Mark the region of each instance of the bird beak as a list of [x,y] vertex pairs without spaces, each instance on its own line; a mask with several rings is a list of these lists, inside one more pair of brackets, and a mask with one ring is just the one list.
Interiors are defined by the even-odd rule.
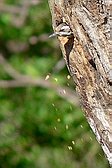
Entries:
[[56,35],[56,33],[54,33],[50,35],[49,38],[55,37]]

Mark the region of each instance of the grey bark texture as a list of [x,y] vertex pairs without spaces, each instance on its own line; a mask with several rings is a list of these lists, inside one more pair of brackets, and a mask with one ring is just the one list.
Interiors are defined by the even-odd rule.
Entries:
[[50,7],[52,16],[52,21],[54,32],[57,32],[57,28],[60,24],[64,23],[69,26],[72,33],[72,35],[66,36],[68,35],[62,36],[57,34],[60,45],[66,64],[73,79],[75,81],[77,93],[79,94],[82,106],[90,126],[95,134],[98,141],[101,145],[111,166],[112,164],[112,1],[110,0],[49,0]]

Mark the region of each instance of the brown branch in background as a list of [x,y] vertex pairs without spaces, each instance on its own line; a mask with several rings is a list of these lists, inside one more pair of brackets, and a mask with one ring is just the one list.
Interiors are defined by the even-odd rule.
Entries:
[[62,70],[65,66],[66,65],[64,60],[62,59],[60,59],[56,64],[53,69],[53,72],[58,72]]
[[14,40],[8,40],[8,42],[6,44],[7,49],[12,52],[14,53],[18,53],[27,51],[29,48],[31,43],[31,45],[33,45],[37,44],[39,42],[43,42],[48,41],[48,35],[46,34],[41,34],[41,35],[37,37],[38,36],[31,36],[29,39],[29,43],[27,42],[23,42],[16,39],[17,40],[12,39]]
[[72,90],[66,87],[62,87],[53,83],[54,82],[46,81],[43,79],[39,79],[41,78],[36,79],[29,77],[24,76],[24,77],[21,78],[17,80],[0,80],[0,88],[8,88],[23,87],[30,87],[28,86],[36,87],[40,87],[52,89],[57,92],[57,94],[61,97],[65,99],[69,102],[76,106],[80,105],[79,104],[79,101],[75,91]]
[[0,1],[0,14],[1,12],[5,13],[16,14],[20,13],[21,9],[22,8],[18,6],[8,5],[7,5],[2,2],[2,4]]
[[14,26],[19,27],[23,26],[24,23],[28,15],[28,11],[29,9],[32,5],[36,5],[40,3],[40,0],[34,0],[30,1],[28,0],[24,0],[19,2],[20,6],[7,5],[2,2],[0,2],[0,13],[8,13],[12,14],[12,18],[11,21]]
[[3,56],[4,55],[0,54],[0,63],[5,71],[8,75],[15,79],[22,78],[22,75],[11,66],[6,60]]
[[32,77],[27,75],[23,75],[21,74],[11,66],[3,56],[4,55],[0,54],[0,63],[7,74],[13,78],[15,79],[11,80],[0,80],[0,88],[8,88],[23,87],[27,87],[31,86],[36,87],[40,87],[52,89],[56,91],[58,95],[65,99],[69,102],[77,106],[79,105],[79,101],[75,91],[72,90],[66,87],[62,87],[57,84],[55,84],[52,82],[45,79],[41,79],[41,78],[36,79]]

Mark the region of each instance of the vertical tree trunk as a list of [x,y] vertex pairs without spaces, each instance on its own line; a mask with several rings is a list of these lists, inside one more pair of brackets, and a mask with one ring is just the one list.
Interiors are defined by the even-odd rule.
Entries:
[[[70,73],[74,80],[76,84],[76,89],[79,94],[81,101],[82,106],[85,112],[86,117],[89,123],[104,151],[109,161],[110,165],[112,165],[112,24],[112,0],[49,0],[49,4],[51,9],[52,17],[52,21],[54,30],[58,36],[58,38],[63,54],[65,60]],[[59,25],[64,22],[70,29],[70,30],[73,33],[64,35],[60,34]]]

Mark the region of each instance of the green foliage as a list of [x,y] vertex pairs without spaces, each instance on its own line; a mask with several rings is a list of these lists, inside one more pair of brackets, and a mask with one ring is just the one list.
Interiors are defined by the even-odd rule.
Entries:
[[[3,168],[76,168],[96,168],[94,167],[103,168],[108,167],[108,164],[93,134],[90,129],[80,108],[73,105],[61,98],[54,90],[40,86],[35,87],[27,86],[22,88],[21,87],[5,89],[0,89],[0,162],[0,167]],[[20,16],[16,16],[13,21],[14,14],[7,12],[0,13],[0,49],[9,63],[18,71],[22,74],[31,76],[38,79],[41,78],[45,79],[46,75],[50,73],[50,80],[55,84],[57,83],[62,86],[68,86],[72,89],[74,89],[72,81],[67,79],[68,72],[65,66],[60,72],[55,72],[53,68],[62,57],[56,43],[56,39],[49,39],[48,36],[52,32],[51,25],[51,17],[47,1],[43,0],[40,4],[31,6],[28,10],[27,17],[22,25],[17,26],[16,20]],[[1,64],[0,69],[1,80],[12,79],[12,77],[6,73],[2,65]],[[16,5],[20,6],[19,1],[7,0],[5,5]]]

